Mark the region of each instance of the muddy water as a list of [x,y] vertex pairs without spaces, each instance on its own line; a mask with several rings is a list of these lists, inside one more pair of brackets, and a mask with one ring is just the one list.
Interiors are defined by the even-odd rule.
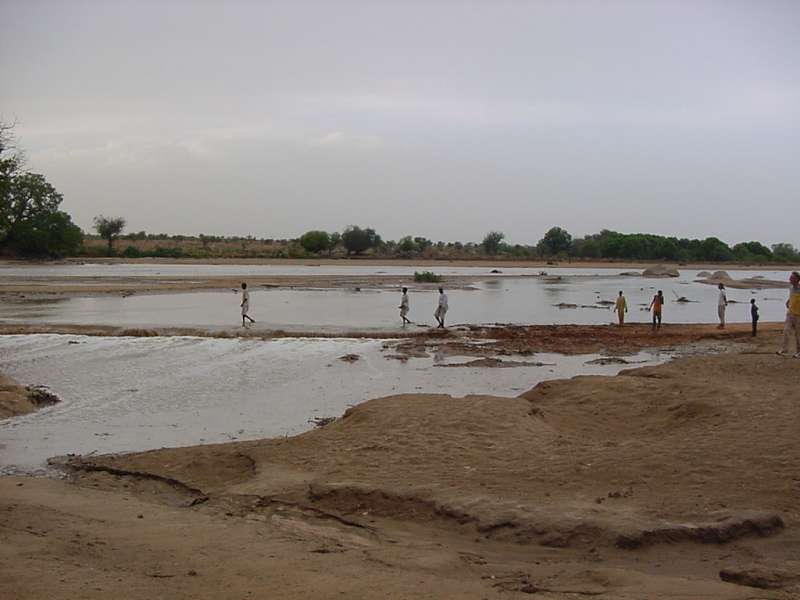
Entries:
[[[413,276],[415,271],[432,271],[444,275],[489,275],[495,267],[491,265],[476,267],[453,266],[445,264],[432,266],[385,265],[365,264],[321,265],[276,264],[266,265],[238,264],[147,264],[143,263],[113,264],[89,263],[84,264],[18,265],[11,263],[0,263],[0,276],[17,277],[91,277],[95,278],[112,277],[201,277],[240,276],[314,276],[329,275],[334,276],[367,275],[402,275]],[[500,267],[503,275],[532,275],[538,273],[542,268],[518,267]],[[564,269],[576,273],[609,272],[602,269]]]
[[[613,320],[610,308],[597,303],[613,301],[620,289],[626,294],[629,306],[628,322],[649,321],[647,306],[657,289],[663,289],[667,303],[664,309],[664,322],[687,323],[715,322],[717,318],[717,293],[716,287],[693,282],[697,272],[687,271],[678,279],[651,279],[605,276],[565,275],[559,280],[499,277],[478,282],[475,290],[448,290],[450,305],[448,322],[455,323],[603,324]],[[224,328],[240,325],[238,291],[149,295],[81,297],[49,299],[7,298],[0,304],[0,322],[19,323],[96,324],[130,326],[182,326]],[[390,330],[398,327],[399,292],[365,289],[361,291],[343,289],[325,290],[301,289],[254,289],[251,293],[251,314],[258,322],[255,327],[265,329],[289,329],[294,331],[363,329]],[[728,322],[749,322],[749,299],[755,297],[760,304],[762,321],[783,320],[786,290],[728,290],[728,299],[736,301],[728,307]],[[415,288],[409,283],[412,290],[410,318],[417,324],[431,325],[437,300],[436,291]],[[685,296],[694,302],[675,303],[677,296]],[[561,304],[579,305],[575,308],[559,308]],[[765,276],[777,277],[776,273],[764,272]],[[163,265],[184,268],[188,265]],[[113,265],[130,267],[139,265]]]
[[[401,362],[385,358],[381,340],[321,339],[294,338],[269,341],[183,337],[141,338],[112,338],[51,335],[0,336],[0,370],[26,384],[44,384],[61,397],[63,402],[26,416],[0,422],[0,472],[42,470],[48,457],[68,453],[113,452],[279,436],[297,433],[310,428],[309,418],[340,415],[350,406],[378,396],[414,392],[516,396],[543,380],[582,374],[613,374],[625,366],[586,365],[594,356],[535,355],[522,360],[553,364],[549,366],[505,368],[437,368],[437,362],[457,362],[462,359],[434,357]],[[667,359],[667,355],[645,354],[630,358],[653,364]],[[338,358],[347,354],[358,354],[360,359],[350,364]]]

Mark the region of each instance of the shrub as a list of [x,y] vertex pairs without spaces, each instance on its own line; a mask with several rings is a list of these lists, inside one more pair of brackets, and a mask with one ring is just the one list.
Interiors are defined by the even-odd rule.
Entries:
[[176,247],[172,248],[168,247],[156,246],[150,255],[154,257],[167,258],[180,258],[183,256],[183,252],[180,248]]
[[414,272],[414,282],[420,282],[437,283],[443,280],[441,276],[429,271],[425,271],[421,272]]
[[327,232],[318,230],[313,230],[307,232],[300,237],[300,244],[308,253],[318,253],[329,250],[331,246],[331,241],[330,236]]
[[138,258],[142,256],[142,254],[139,249],[134,246],[128,245],[124,250],[121,255],[127,258]]

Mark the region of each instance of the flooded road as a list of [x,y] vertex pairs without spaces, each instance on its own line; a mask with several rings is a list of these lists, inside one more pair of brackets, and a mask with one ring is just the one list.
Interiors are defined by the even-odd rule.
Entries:
[[[586,365],[598,355],[566,356],[545,353],[523,358],[548,365],[507,368],[438,368],[433,365],[471,360],[457,357],[412,358],[406,362],[386,358],[381,340],[323,339],[292,338],[269,341],[184,337],[112,338],[57,335],[0,336],[0,370],[24,384],[44,384],[60,396],[63,402],[35,413],[0,422],[0,472],[41,470],[48,457],[69,453],[114,452],[291,435],[310,428],[309,418],[340,415],[350,406],[375,397],[405,393],[488,394],[515,397],[543,380],[583,374],[614,374],[627,365]],[[670,356],[643,352],[627,359],[656,365]],[[346,354],[357,354],[359,359],[351,363],[339,359]]]

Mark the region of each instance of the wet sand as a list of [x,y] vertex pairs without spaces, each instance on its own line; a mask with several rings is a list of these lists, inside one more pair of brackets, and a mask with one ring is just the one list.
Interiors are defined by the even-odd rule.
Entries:
[[681,358],[665,365],[628,370],[615,377],[592,376],[546,382],[516,398],[412,394],[372,400],[351,409],[331,424],[297,437],[67,459],[70,481],[10,477],[0,478],[0,593],[21,600],[45,597],[80,598],[249,598],[491,598],[716,599],[791,599],[800,595],[800,473],[798,361],[774,356],[779,336],[772,332],[753,340],[720,341],[727,353]]
[[20,385],[11,378],[0,373],[0,419],[5,419],[30,413],[42,407],[56,403],[59,400],[44,389]]
[[[148,337],[165,336],[191,336],[217,338],[271,339],[290,338],[342,338],[399,340],[396,349],[399,355],[412,356],[416,353],[434,351],[471,356],[496,356],[542,352],[565,354],[583,354],[594,353],[631,354],[647,348],[672,348],[701,341],[728,343],[733,342],[748,342],[750,338],[750,326],[745,324],[731,324],[722,330],[711,324],[666,324],[655,332],[649,324],[630,324],[620,327],[613,325],[461,325],[451,327],[443,331],[425,327],[381,332],[343,329],[334,331],[253,330],[238,328],[221,329],[160,327],[156,328],[135,328],[98,325],[22,325],[0,323],[0,335],[41,334],[67,334],[71,335]],[[784,324],[761,322],[758,330],[765,334],[781,332]]]

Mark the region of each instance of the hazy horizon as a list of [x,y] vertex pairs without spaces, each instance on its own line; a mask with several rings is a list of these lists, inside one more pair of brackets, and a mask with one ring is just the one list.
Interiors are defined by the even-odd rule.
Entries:
[[798,229],[800,126],[800,3],[790,1],[606,2],[227,2],[71,2],[6,0],[0,4],[0,120],[17,122],[15,133],[33,171],[43,173],[65,197],[63,207],[87,231],[95,214],[126,217],[129,231],[293,238],[312,228],[339,232],[350,224],[372,227],[387,240],[411,235],[446,241],[480,241],[488,230],[504,231],[509,243],[533,244],[554,224],[579,237],[605,229],[696,238],[717,237],[729,243],[752,240],[800,244]]

